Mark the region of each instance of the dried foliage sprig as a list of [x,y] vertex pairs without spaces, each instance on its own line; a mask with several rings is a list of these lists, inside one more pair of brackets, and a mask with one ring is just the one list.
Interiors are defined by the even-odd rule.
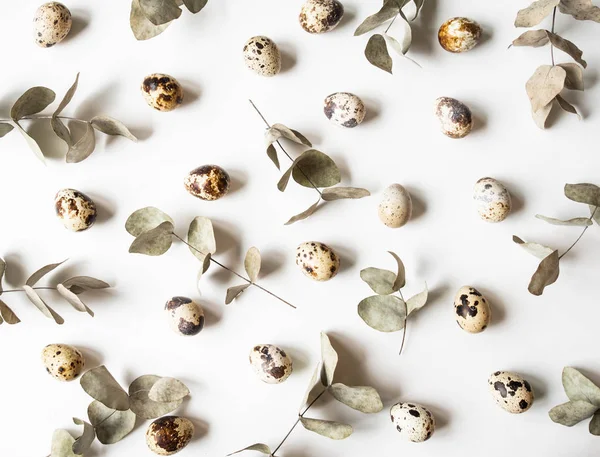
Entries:
[[[270,124],[258,109],[251,99],[251,104],[267,126],[265,134],[265,139],[267,146],[267,155],[279,170],[280,168],[279,158],[274,143],[276,143],[284,154],[293,163],[282,176],[277,185],[279,191],[284,192],[291,178],[303,187],[313,188],[319,195],[318,200],[306,210],[290,218],[284,225],[289,225],[307,218],[315,212],[322,201],[326,202],[343,199],[359,199],[370,195],[369,191],[363,188],[347,187],[335,187],[341,180],[341,172],[333,160],[325,154],[313,148],[311,142],[299,132],[289,128],[282,124]],[[286,139],[309,148],[303,152],[294,160],[281,143],[280,139]]]
[[[66,162],[71,163],[81,162],[91,155],[95,148],[95,129],[107,135],[120,135],[134,142],[138,140],[122,122],[104,115],[95,116],[90,121],[61,115],[62,112],[72,99],[78,86],[79,72],[74,82],[65,95],[59,105],[51,116],[33,116],[48,107],[55,99],[55,92],[48,88],[40,86],[33,87],[20,96],[11,108],[10,119],[0,119],[0,139],[16,127],[26,140],[30,148],[41,161],[45,163],[45,157],[37,141],[29,135],[21,125],[22,120],[30,120],[49,119],[54,133],[67,145]],[[85,131],[81,137],[76,140],[67,126],[63,121],[76,122],[85,125]]]
[[[6,262],[0,258],[0,295],[7,293],[23,292],[32,303],[47,317],[54,320],[59,325],[64,324],[64,319],[52,308],[43,300],[37,291],[44,290],[52,290],[56,291],[69,303],[78,311],[87,313],[93,317],[94,313],[78,296],[86,290],[107,288],[111,286],[105,282],[95,278],[87,276],[75,276],[53,286],[35,286],[39,280],[66,261],[47,265],[37,270],[27,279],[25,284],[21,288],[6,290],[3,289],[2,282],[7,266]],[[21,321],[9,306],[4,301],[0,300],[0,325],[4,322],[8,324],[16,324]]]
[[246,451],[256,451],[271,457],[276,457],[276,454],[294,430],[299,423],[307,430],[335,440],[345,439],[353,433],[352,425],[332,421],[305,417],[305,415],[309,410],[324,394],[329,393],[338,401],[362,413],[378,413],[384,408],[379,394],[373,387],[365,386],[350,387],[342,383],[334,383],[334,376],[338,361],[338,355],[331,343],[329,338],[325,333],[321,333],[321,354],[322,360],[316,368],[310,381],[309,386],[302,400],[297,418],[292,427],[273,451],[267,444],[257,443],[228,455],[231,455]]
[[[564,14],[573,16],[576,20],[591,20],[600,23],[600,8],[593,6],[591,0],[537,0],[526,8],[519,11],[515,21],[515,27],[532,27],[537,25],[551,14],[551,30],[541,29],[526,31],[511,43],[516,46],[540,47],[550,43],[550,51],[551,65],[543,65],[538,67],[526,84],[526,91],[530,100],[533,119],[538,127],[545,128],[546,121],[555,103],[563,110],[569,113],[575,114],[580,117],[575,107],[561,96],[563,89],[584,91],[583,68],[587,67],[586,61],[582,59],[582,51],[573,43],[555,33],[556,14],[557,10]],[[561,50],[573,58],[578,63],[567,63],[555,64],[554,48]]]
[[[428,291],[426,283],[424,290],[405,301],[401,290],[406,284],[404,264],[397,254],[388,250],[397,263],[397,272],[371,267],[361,270],[360,276],[377,295],[371,296],[364,299],[358,304],[358,313],[365,323],[376,330],[383,332],[394,332],[403,330],[402,340],[399,352],[401,355],[405,340],[407,319],[413,312],[418,310],[426,304],[428,297]],[[394,294],[398,292],[398,296]]]
[[[406,55],[412,43],[412,32],[410,24],[417,18],[423,6],[425,0],[385,0],[381,9],[376,13],[366,18],[359,26],[354,33],[355,36],[359,36],[371,31],[384,24],[389,23],[383,34],[375,34],[370,37],[367,43],[364,53],[368,61],[373,65],[391,74],[392,70],[393,62],[388,51],[388,44],[399,55],[406,58],[417,65],[417,63]],[[388,34],[388,32],[398,17],[401,17],[404,27],[404,33],[400,41]],[[409,6],[412,10],[409,14],[405,10]]]
[[172,218],[162,211],[154,207],[146,207],[135,211],[130,215],[126,222],[125,228],[132,236],[136,237],[129,249],[129,253],[137,253],[152,256],[159,256],[167,252],[175,238],[188,246],[192,254],[202,262],[202,266],[198,274],[198,282],[208,269],[211,263],[215,264],[243,280],[245,284],[228,288],[226,293],[225,304],[229,304],[243,293],[249,286],[254,286],[293,308],[297,308],[295,306],[260,285],[256,282],[261,266],[261,258],[259,250],[255,247],[251,247],[246,254],[244,265],[248,277],[245,277],[216,260],[213,255],[216,251],[216,243],[212,221],[208,218],[201,216],[194,218],[189,227],[186,241],[174,232],[174,223]]
[[137,40],[147,40],[161,34],[173,21],[181,16],[182,12],[181,6],[185,5],[188,11],[195,14],[201,11],[206,5],[209,0],[132,0],[130,15],[130,26],[134,35]]

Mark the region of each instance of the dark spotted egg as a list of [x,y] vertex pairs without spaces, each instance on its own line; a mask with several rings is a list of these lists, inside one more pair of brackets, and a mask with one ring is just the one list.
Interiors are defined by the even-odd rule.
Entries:
[[407,440],[413,442],[422,442],[428,440],[434,432],[435,428],[435,419],[429,410],[422,406],[414,403],[405,403],[399,402],[392,406],[390,412],[391,420],[402,437]]
[[533,390],[529,382],[516,373],[503,371],[498,371],[491,374],[488,380],[490,393],[496,402],[501,408],[510,413],[517,414],[527,411],[533,403],[534,399],[534,395]]
[[56,215],[66,228],[76,232],[85,230],[91,227],[97,219],[97,209],[95,203],[86,195],[74,189],[65,188],[61,190],[56,194],[54,202]]
[[194,433],[194,426],[192,422],[186,418],[175,416],[164,416],[153,421],[149,426],[146,432],[146,442],[149,449],[157,455],[166,456],[174,454],[180,451],[188,445],[192,438]]
[[145,100],[149,106],[159,111],[166,112],[171,111],[178,107],[183,101],[183,89],[177,80],[171,76],[159,73],[151,74],[144,78],[141,86],[141,90]]
[[464,330],[470,333],[480,333],[488,327],[491,317],[491,312],[489,304],[483,295],[476,289],[470,286],[462,286],[456,294],[454,301],[454,307],[455,315],[458,325]]
[[342,18],[344,13],[344,7],[338,0],[307,0],[301,8],[299,19],[301,27],[307,32],[315,34],[327,32],[332,30],[338,25]]
[[475,47],[480,41],[482,31],[480,25],[476,22],[470,19],[462,17],[455,17],[448,20],[442,24],[438,32],[438,40],[443,49],[449,52],[455,53],[459,53],[468,51]]
[[481,218],[488,222],[501,222],[507,217],[511,210],[511,197],[506,187],[500,182],[493,178],[487,177],[478,180],[474,186],[473,197],[476,203],[478,213]]
[[324,112],[327,118],[335,124],[341,126],[351,128],[355,127],[360,124],[364,120],[366,113],[366,107],[360,98],[352,93],[344,92],[337,92],[326,97],[324,101]]
[[270,344],[255,345],[250,353],[249,358],[250,363],[256,374],[261,381],[270,384],[278,384],[283,382],[289,377],[292,372],[292,360],[286,352],[278,347]]
[[180,296],[175,296],[165,303],[165,311],[167,312],[172,330],[183,336],[190,336],[198,334],[203,328],[205,320],[204,313],[202,307],[189,298]]
[[45,347],[42,352],[42,361],[48,373],[56,379],[60,381],[70,381],[78,377],[82,371],[85,363],[82,353],[76,348],[72,346],[64,344],[50,344]]
[[224,169],[216,165],[204,165],[192,170],[184,179],[184,185],[187,191],[192,195],[206,201],[213,201],[221,198],[228,193],[230,186],[230,176]]
[[299,245],[296,250],[296,263],[303,273],[306,276],[317,281],[326,281],[331,279],[338,273],[340,265],[340,259],[331,247],[319,242],[313,241],[311,242],[305,242]]
[[258,74],[262,76],[273,76],[279,73],[281,69],[281,54],[275,42],[264,36],[256,36],[249,39],[245,44],[243,48],[243,54],[246,67]]
[[33,21],[34,25],[34,38],[36,43],[41,47],[47,48],[53,46],[61,41],[67,36],[71,29],[72,23],[72,18],[70,10],[64,5],[58,2],[49,2],[40,6],[35,13]]
[[469,134],[472,129],[473,123],[472,114],[468,106],[461,102],[453,98],[447,97],[441,97],[436,100],[434,106],[434,113],[440,123],[442,133],[451,138],[462,138]]

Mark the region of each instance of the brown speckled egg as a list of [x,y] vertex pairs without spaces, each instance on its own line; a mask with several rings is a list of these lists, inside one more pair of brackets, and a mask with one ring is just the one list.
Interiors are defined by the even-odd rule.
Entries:
[[95,203],[86,195],[74,189],[70,189],[66,188],[59,191],[55,197],[55,208],[57,216],[66,228],[72,231],[82,231],[87,229],[93,225],[97,217],[97,211]]
[[467,105],[453,98],[447,97],[442,97],[435,100],[434,112],[440,123],[442,132],[447,136],[451,138],[462,138],[469,134],[473,125],[473,121],[471,112]]
[[57,2],[50,2],[42,5],[37,9],[33,19],[34,27],[34,38],[36,43],[41,47],[47,48],[53,46],[63,40],[68,34],[72,25],[72,20],[71,13],[65,5]]
[[408,191],[401,184],[393,184],[384,190],[382,199],[378,207],[378,215],[381,221],[387,226],[391,228],[398,228],[403,226],[410,220],[412,213],[412,200]]
[[79,376],[83,369],[85,361],[82,354],[79,350],[72,346],[63,344],[50,344],[45,347],[42,352],[42,361],[48,373],[52,376],[60,381],[70,381]]
[[175,296],[165,303],[165,309],[169,316],[171,327],[177,334],[184,336],[190,336],[198,334],[203,328],[205,319],[203,310],[200,305],[196,303],[189,298],[180,296]]
[[529,382],[516,373],[503,371],[498,371],[489,376],[488,382],[490,393],[498,405],[507,412],[514,414],[519,414],[528,410],[534,402],[534,395],[533,390]]
[[188,192],[194,196],[207,201],[213,201],[221,198],[228,193],[230,186],[230,176],[224,169],[216,165],[204,165],[193,170],[184,178],[184,185]]
[[454,308],[457,322],[462,329],[470,333],[479,333],[485,330],[489,325],[491,317],[491,312],[489,304],[483,295],[476,289],[470,286],[462,286],[456,294],[454,301]]
[[171,76],[164,74],[156,73],[145,77],[142,83],[141,88],[144,98],[149,106],[159,111],[166,112],[171,111],[178,107],[183,102],[183,89],[177,80]]
[[281,54],[276,44],[270,38],[263,36],[256,36],[249,39],[245,44],[243,50],[244,60],[247,68],[262,76],[273,76],[279,73],[281,69]]
[[420,405],[413,403],[405,403],[399,402],[392,406],[390,410],[391,420],[402,437],[407,440],[413,442],[423,442],[429,439],[432,435],[435,429],[435,422],[434,417],[428,409]]
[[360,124],[364,120],[366,113],[366,107],[360,98],[352,93],[343,92],[339,92],[330,95],[325,98],[324,105],[324,112],[327,118],[335,124],[344,127],[352,128]]
[[327,32],[334,29],[340,22],[344,13],[344,7],[338,0],[307,0],[303,5],[299,16],[299,20],[302,27],[305,31],[315,34]]
[[259,379],[264,382],[270,384],[278,384],[283,382],[292,374],[292,360],[286,352],[278,347],[270,344],[256,345],[252,350],[249,356],[249,360],[251,365]]
[[444,50],[454,53],[459,53],[469,51],[479,43],[481,36],[481,28],[478,23],[470,19],[462,17],[456,17],[448,20],[441,25],[438,34],[438,41]]
[[322,243],[313,241],[314,242],[305,242],[299,245],[296,250],[296,263],[303,273],[306,276],[317,281],[326,281],[331,279],[338,273],[340,265],[339,257],[336,254],[330,247]]
[[486,177],[478,180],[474,187],[473,198],[476,202],[477,210],[480,218],[488,222],[501,222],[507,217],[511,210],[511,198],[509,192],[503,184],[492,178]]
[[164,416],[153,421],[149,426],[146,432],[146,442],[150,450],[156,454],[163,456],[171,455],[180,451],[188,445],[192,438],[194,433],[194,424],[188,419],[176,416]]

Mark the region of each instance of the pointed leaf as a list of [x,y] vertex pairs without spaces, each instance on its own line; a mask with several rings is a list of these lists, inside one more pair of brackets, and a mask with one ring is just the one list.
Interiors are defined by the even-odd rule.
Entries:
[[267,155],[278,169],[280,169],[280,165],[276,148],[272,145],[272,144],[268,146],[266,151]]
[[183,0],[183,2],[186,7],[191,13],[195,14],[202,10],[206,5],[208,1],[209,0]]
[[121,411],[125,411],[129,409],[129,398],[127,394],[121,387],[104,365],[91,369],[84,373],[80,380],[80,384],[86,393],[110,409],[115,409]]
[[14,126],[11,124],[4,122],[0,122],[0,138],[1,138],[10,132],[14,129]]
[[531,5],[524,9],[518,11],[514,26],[517,27],[531,27],[538,24],[551,13],[554,8],[559,4],[560,0],[536,0]]
[[377,391],[373,387],[363,386],[350,387],[340,383],[336,383],[331,386],[330,391],[334,398],[344,404],[354,409],[364,413],[375,413],[380,412],[383,408],[383,404]]
[[78,311],[82,312],[86,312],[93,317],[94,315],[93,311],[83,303],[79,297],[73,292],[68,289],[62,284],[57,284],[57,290],[61,296],[62,296]]
[[370,192],[367,190],[362,188],[346,187],[331,187],[322,190],[322,199],[325,201],[332,201],[342,199],[358,199],[370,196]]
[[600,23],[600,8],[592,4],[592,0],[561,0],[559,6],[559,10],[561,13],[570,15],[579,20],[591,20]]
[[26,116],[29,116],[41,112],[50,104],[55,100],[55,93],[51,90],[45,87],[38,86],[29,89],[22,95],[17,100],[11,109],[11,118],[14,120],[18,120]]
[[571,200],[582,203],[595,206],[600,206],[600,187],[593,184],[583,183],[578,184],[565,184],[564,191],[566,197]]
[[371,36],[368,42],[364,52],[367,59],[371,64],[391,74],[392,74],[392,67],[393,63],[387,49],[385,39],[381,34],[376,34]]
[[245,257],[244,264],[245,270],[248,275],[251,282],[255,282],[257,278],[260,271],[261,265],[261,258],[260,251],[255,247],[251,247],[247,252]]
[[158,25],[154,25],[143,13],[138,0],[132,0],[130,16],[130,27],[134,35],[137,40],[147,40],[160,34],[171,24],[169,23]]
[[205,255],[207,254],[214,254],[216,251],[216,242],[212,222],[209,218],[201,216],[197,216],[191,223],[188,230],[187,242],[196,249],[189,248],[193,255],[203,262]]
[[28,145],[31,150],[42,163],[46,164],[45,158],[37,141],[32,137],[17,123],[17,129],[25,139]]
[[54,132],[58,137],[60,139],[65,142],[69,149],[73,146],[73,140],[71,134],[69,130],[62,120],[57,117],[51,117],[51,126]]
[[86,125],[86,129],[82,137],[71,147],[67,153],[66,158],[66,163],[78,163],[86,159],[95,150],[95,134],[92,125],[88,122]]
[[394,288],[392,287],[396,278],[396,274],[392,271],[371,267],[361,270],[360,275],[361,279],[368,284],[371,289],[378,294],[383,295],[388,295],[395,292]]
[[600,408],[600,388],[577,370],[571,367],[564,367],[562,375],[562,382],[566,394],[571,401],[585,401],[596,406],[598,408]]
[[0,301],[0,315],[1,317],[6,323],[11,325],[16,324],[20,322],[20,320],[8,305],[1,300]]
[[243,285],[233,286],[227,289],[225,301],[225,304],[229,304],[247,289],[250,285],[251,284],[241,284]]
[[538,214],[536,214],[535,217],[548,223],[552,225],[567,226],[577,226],[579,227],[592,225],[592,221],[588,218],[584,217],[579,217],[566,220],[562,220],[554,218],[548,217]]
[[190,394],[190,392],[186,385],[174,378],[168,377],[163,377],[155,382],[151,388],[148,395],[149,399],[156,402],[172,402],[180,400],[184,398]]
[[268,129],[269,135],[273,135],[276,131],[277,132],[276,136],[279,136],[274,141],[275,141],[280,137],[283,137],[296,143],[304,145],[308,147],[312,147],[311,143],[305,136],[301,134],[297,131],[289,128],[283,124],[277,123],[272,126]]
[[540,47],[546,45],[550,40],[548,36],[548,31],[543,29],[538,30],[533,30],[527,31],[522,34],[512,42],[512,45],[521,47],[523,46],[536,47]]
[[397,266],[397,272],[396,277],[392,286],[393,290],[396,291],[400,289],[405,286],[406,282],[405,275],[405,268],[403,263],[397,254],[391,251],[387,251],[396,260]]
[[155,402],[149,398],[149,393],[154,384],[162,378],[160,376],[152,375],[144,375],[135,379],[129,386],[130,406],[131,410],[139,417],[146,419],[153,419],[170,413],[178,408],[182,404],[183,399],[170,402]]
[[77,276],[64,280],[62,284],[72,292],[76,294],[80,294],[86,290],[102,289],[111,287],[109,284],[101,280],[92,277],[86,276]]
[[347,438],[352,434],[353,430],[351,425],[331,421],[316,419],[301,417],[300,420],[305,429],[331,439],[340,440]]
[[2,282],[6,269],[6,263],[1,257],[0,259],[0,295],[2,294],[3,290]]
[[554,252],[542,260],[533,276],[532,277],[528,289],[530,293],[537,296],[542,295],[545,287],[554,283],[557,279],[559,275],[559,258],[558,251],[552,251]]
[[61,262],[47,265],[46,265],[35,272],[27,279],[26,284],[27,285],[32,287],[44,276],[49,273],[55,269],[63,263],[66,262],[66,259]]
[[555,98],[560,92],[564,86],[566,76],[566,72],[562,67],[547,65],[541,65],[534,73],[530,79],[526,82],[526,90],[531,103],[532,109],[534,113],[543,108]]
[[290,225],[296,222],[303,220],[307,218],[314,213],[317,209],[321,199],[318,200],[306,210],[290,218],[284,225]]
[[559,105],[564,111],[577,115],[578,118],[581,119],[581,117],[577,111],[575,107],[565,100],[561,95],[557,95],[556,98],[555,98]]
[[545,106],[541,108],[535,112],[532,109],[532,116],[537,126],[541,129],[545,129],[547,119],[553,107],[554,99]]
[[535,256],[540,259],[543,259],[549,256],[554,251],[552,248],[537,243],[527,242],[524,241],[518,237],[513,235],[513,241],[518,244],[524,249],[531,254]]
[[97,130],[105,134],[115,136],[122,136],[132,141],[137,142],[137,139],[130,131],[122,122],[108,116],[102,115],[100,116],[96,116],[92,118],[90,122],[93,127]]
[[113,444],[119,441],[129,434],[134,428],[136,419],[136,415],[130,410],[121,411],[113,409],[107,407],[99,401],[93,401],[88,407],[88,416],[92,425],[94,426],[98,440],[103,444]]
[[287,187],[289,180],[294,169],[296,165],[307,151],[305,151],[293,161],[292,165],[285,172],[280,179],[277,184],[277,187],[280,192],[284,192]]
[[566,71],[565,88],[571,90],[576,90],[583,91],[584,89],[583,72],[581,66],[575,63],[563,63],[558,65]]
[[398,331],[404,328],[406,317],[406,304],[398,297],[394,295],[376,295],[363,299],[358,306],[358,314],[364,320],[366,324],[375,329],[382,332],[393,332]]
[[571,56],[576,62],[580,64],[583,68],[587,68],[587,63],[582,57],[583,52],[572,42],[563,38],[558,35],[551,32],[547,32],[549,38],[552,45]]
[[556,406],[549,411],[550,418],[555,422],[570,427],[592,416],[598,408],[594,405],[592,405],[584,401],[569,401],[569,402]]
[[229,456],[240,453],[246,451],[256,451],[269,456],[271,455],[271,451],[269,447],[265,444],[261,443],[257,443],[227,455]]
[[320,379],[321,369],[321,364],[319,363],[315,368],[309,384],[308,388],[305,393],[302,401],[300,405],[300,414],[304,413],[309,405],[314,401],[322,390]]
[[600,208],[597,208],[599,207],[593,205],[589,205],[590,212],[590,216],[599,226],[600,224]]
[[428,295],[428,291],[427,284],[425,284],[425,289],[421,292],[413,296],[406,301],[407,313],[408,317],[413,311],[417,311],[423,307],[427,303]]
[[78,86],[79,72],[78,72],[75,80],[71,87],[70,87],[61,101],[59,105],[53,114],[53,118],[59,115],[70,102],[72,99],[76,91]]
[[162,25],[170,22],[175,19],[179,18],[182,12],[174,0],[139,0],[139,4],[143,13],[150,22],[155,25]]
[[78,457],[72,450],[75,440],[70,434],[67,430],[61,429],[56,429],[53,434],[51,448],[51,453],[49,457]]
[[329,386],[333,384],[334,376],[338,361],[338,355],[333,347],[327,334],[321,331],[321,356],[322,360],[321,379],[321,383],[325,386]]
[[172,243],[173,225],[170,221],[165,221],[154,228],[141,234],[134,240],[129,249],[129,253],[138,253],[151,256],[159,256],[168,251]]
[[133,212],[128,218],[125,225],[127,232],[136,237],[145,232],[156,227],[163,222],[168,221],[174,224],[174,223],[171,217],[157,208],[149,206],[144,208],[139,209]]
[[24,285],[23,288],[28,298],[45,316],[54,320],[57,324],[61,325],[64,323],[64,319],[49,306],[43,300],[37,293],[34,289],[27,285]]
[[600,436],[600,411],[596,411],[589,425],[589,431],[592,435],[599,436]]
[[382,8],[376,13],[366,18],[358,27],[354,32],[354,36],[359,36],[376,28],[389,20],[393,19],[399,12],[399,7],[395,0],[389,0],[384,2]]
[[73,418],[73,422],[77,425],[82,425],[83,427],[82,433],[75,441],[72,446],[73,453],[79,455],[83,455],[91,446],[95,438],[95,432],[93,426],[87,422],[77,418]]

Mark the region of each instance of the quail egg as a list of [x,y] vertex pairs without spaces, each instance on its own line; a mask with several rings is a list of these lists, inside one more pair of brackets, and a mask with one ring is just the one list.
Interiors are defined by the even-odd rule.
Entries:
[[205,320],[204,313],[202,307],[189,298],[180,296],[175,296],[165,303],[165,309],[169,317],[172,330],[183,336],[190,336],[198,334],[203,328]]
[[249,39],[245,44],[243,50],[243,55],[247,68],[262,76],[273,76],[279,73],[281,69],[281,54],[275,42],[265,36],[256,36]]
[[331,279],[338,273],[340,265],[340,260],[336,253],[328,246],[319,242],[314,241],[312,242],[305,242],[299,245],[296,250],[296,263],[306,276],[317,281],[326,281]]
[[66,228],[76,232],[85,230],[91,227],[97,219],[97,211],[95,203],[86,195],[74,189],[65,188],[61,190],[56,194],[54,203],[57,216]]
[[190,194],[203,200],[212,201],[222,198],[228,193],[230,186],[230,176],[224,169],[216,165],[204,165],[195,169],[188,173],[184,180],[184,186]]
[[67,36],[71,29],[72,23],[71,13],[66,6],[58,2],[49,2],[40,6],[35,13],[33,21],[34,25],[34,34],[35,42],[41,47],[47,48],[53,46],[61,41]]
[[344,7],[338,0],[307,0],[303,5],[299,16],[299,20],[302,27],[305,31],[315,34],[327,32],[334,29],[340,22],[344,13]]
[[177,80],[171,76],[164,74],[156,73],[145,77],[142,83],[141,88],[144,98],[149,106],[159,111],[166,112],[171,111],[178,107],[183,102],[183,89]]
[[507,217],[511,210],[511,198],[509,192],[503,184],[493,178],[485,177],[478,180],[474,187],[473,194],[473,198],[476,202],[477,210],[480,218],[488,222],[501,222]]
[[459,53],[468,51],[475,47],[480,41],[482,29],[478,23],[470,19],[462,17],[455,17],[448,20],[442,24],[438,32],[438,41],[444,50],[454,53]]
[[324,103],[324,112],[327,118],[335,124],[341,126],[351,128],[355,127],[360,124],[364,120],[366,113],[366,107],[360,98],[352,93],[344,92],[337,92],[326,97]]
[[283,382],[292,374],[292,360],[286,352],[276,346],[268,344],[254,346],[249,356],[250,364],[261,381],[270,384],[278,384]]
[[384,190],[382,199],[378,207],[378,215],[381,221],[387,226],[391,228],[398,228],[403,226],[410,220],[412,213],[412,201],[409,193],[401,184],[392,184]]
[[45,347],[42,352],[42,361],[48,373],[52,376],[60,381],[70,381],[78,377],[81,373],[84,367],[84,359],[82,354],[79,350],[72,346],[64,344],[50,344]]
[[484,296],[475,288],[468,286],[464,286],[459,289],[454,300],[454,307],[457,322],[462,329],[470,333],[479,333],[486,329],[489,324],[491,317],[491,313],[489,305]]
[[413,442],[422,442],[428,440],[433,434],[435,427],[435,421],[433,416],[429,410],[420,405],[412,403],[405,403],[399,402],[392,406],[390,412],[391,420],[402,437]]
[[534,400],[534,394],[531,386],[529,382],[516,373],[503,371],[498,371],[489,376],[488,382],[491,395],[500,407],[510,413],[517,414],[527,411],[531,406]]
[[194,433],[194,426],[192,422],[186,418],[175,416],[164,416],[153,421],[149,426],[146,432],[146,442],[150,450],[156,454],[163,456],[171,455],[180,451],[188,445],[192,438]]
[[472,129],[473,121],[471,112],[467,105],[453,98],[447,97],[441,97],[436,100],[434,107],[434,112],[440,123],[442,132],[447,136],[451,138],[462,138],[469,134]]

